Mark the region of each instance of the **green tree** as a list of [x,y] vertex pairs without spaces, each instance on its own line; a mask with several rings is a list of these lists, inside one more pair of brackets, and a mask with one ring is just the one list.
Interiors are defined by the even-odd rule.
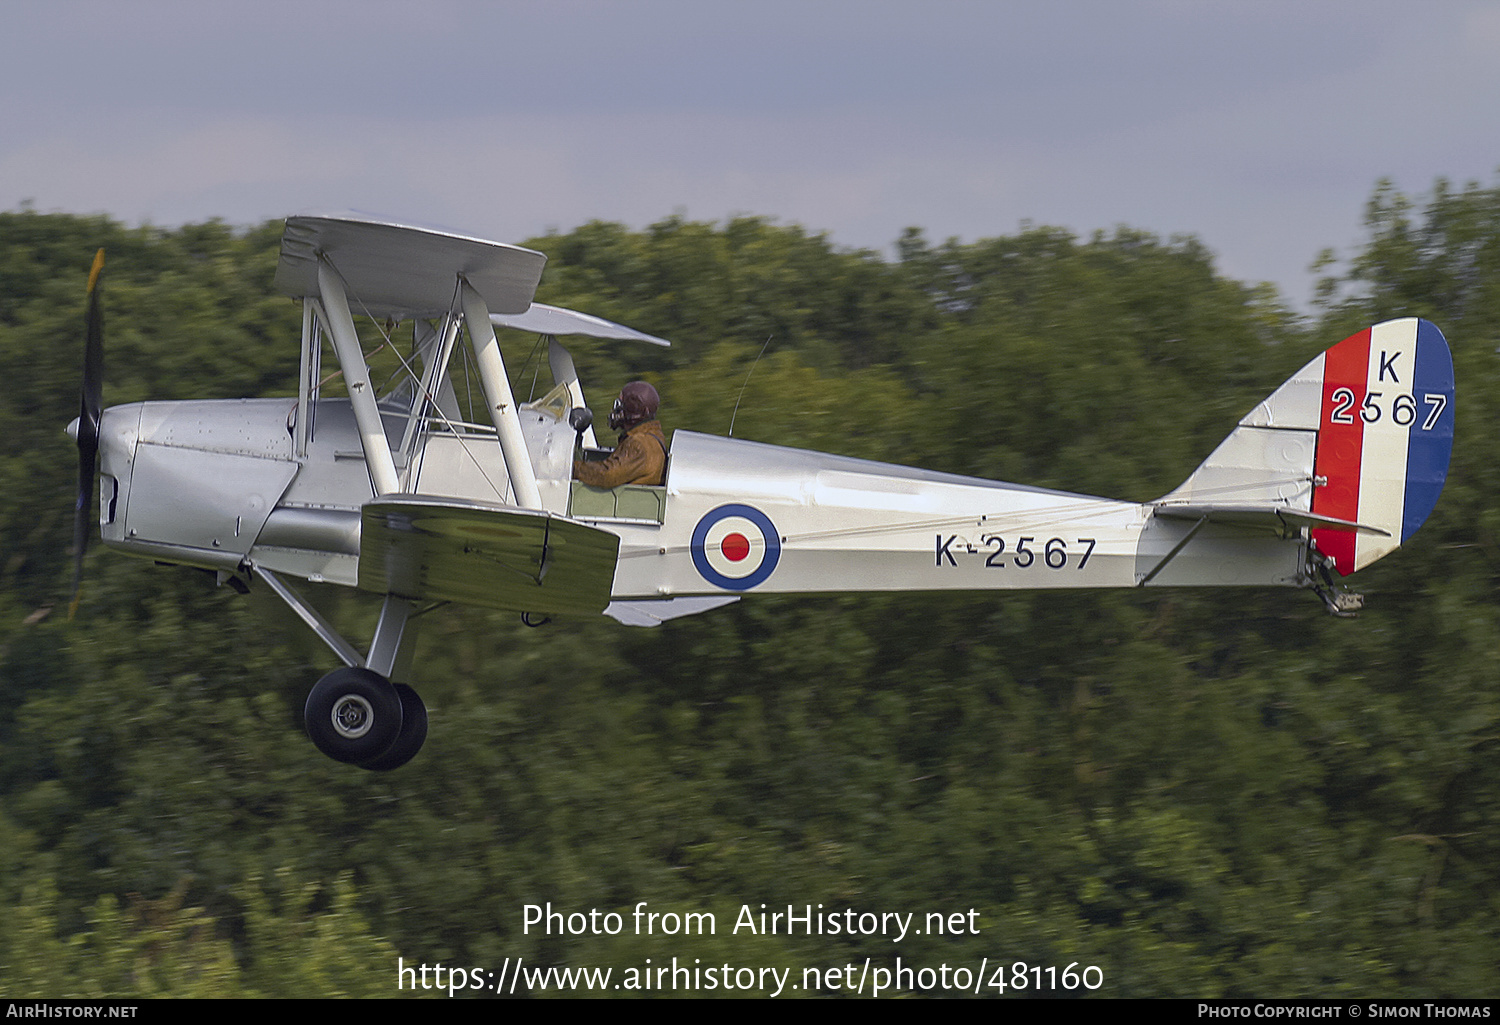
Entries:
[[[824,236],[750,217],[715,226],[670,218],[641,232],[599,222],[533,242],[552,256],[542,298],[673,338],[673,350],[578,345],[579,364],[594,403],[634,375],[662,388],[670,427],[724,433],[736,404],[735,436],[1136,499],[1151,499],[1181,481],[1246,410],[1321,348],[1383,316],[1428,313],[1446,330],[1457,360],[1459,431],[1448,489],[1427,527],[1400,552],[1359,575],[1372,604],[1358,621],[1335,620],[1290,591],[760,597],[644,632],[597,620],[533,630],[502,614],[448,607],[424,615],[416,663],[433,730],[419,762],[385,775],[330,764],[297,736],[305,690],[334,660],[271,596],[215,590],[210,576],[92,553],[80,620],[48,612],[65,586],[73,453],[60,428],[74,413],[84,274],[99,242],[109,246],[107,400],[289,392],[298,310],[269,287],[279,226],[127,229],[100,218],[0,214],[0,367],[29,384],[0,399],[0,425],[11,437],[0,517],[0,975],[10,993],[392,994],[396,959],[493,969],[504,960],[624,968],[677,955],[795,967],[860,960],[1099,965],[1108,995],[1493,995],[1496,936],[1496,548],[1494,265],[1500,204],[1492,188],[1441,186],[1421,204],[1382,187],[1370,207],[1370,239],[1329,284],[1319,320],[1303,325],[1269,291],[1221,278],[1202,243],[1123,230],[1081,238],[1047,227],[968,244],[904,237],[898,263],[836,249]],[[980,931],[873,945],[860,937],[716,936],[697,947],[670,937],[547,935],[522,923],[526,903],[627,913],[642,899],[658,910],[712,912],[726,926],[744,903],[923,913],[975,911]],[[317,603],[351,638],[367,637],[376,609],[371,596],[310,585]],[[503,340],[520,383],[534,338]]]

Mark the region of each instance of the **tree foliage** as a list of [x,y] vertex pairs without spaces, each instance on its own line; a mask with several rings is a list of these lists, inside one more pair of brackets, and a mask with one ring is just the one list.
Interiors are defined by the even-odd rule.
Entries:
[[[540,297],[673,338],[673,350],[597,346],[576,355],[595,400],[638,374],[659,385],[670,425],[736,436],[1127,498],[1152,499],[1180,481],[1250,406],[1323,346],[1388,315],[1429,315],[1446,330],[1456,357],[1459,425],[1450,484],[1435,514],[1408,547],[1360,576],[1373,607],[1357,621],[1334,620],[1296,592],[1184,592],[759,598],[643,632],[595,621],[530,630],[502,614],[450,607],[425,617],[417,660],[432,733],[418,762],[385,775],[329,763],[298,735],[305,690],[332,659],[270,596],[214,590],[211,577],[91,552],[84,611],[70,624],[54,609],[66,585],[74,454],[61,428],[74,413],[84,277],[95,247],[107,246],[107,400],[287,393],[294,385],[298,308],[271,290],[279,223],[239,232],[217,222],[166,230],[22,210],[0,218],[0,423],[8,437],[0,532],[0,979],[12,995],[396,995],[396,961],[498,970],[503,961],[639,969],[648,957],[801,969],[863,962],[1097,964],[1110,996],[1494,995],[1500,867],[1496,608],[1500,189],[1440,184],[1422,205],[1382,185],[1370,203],[1367,242],[1326,284],[1318,317],[1305,323],[1268,291],[1221,278],[1201,242],[1123,229],[1082,238],[1050,227],[964,244],[908,232],[893,263],[757,217],[711,225],[670,218],[642,231],[598,222],[529,242],[551,256]],[[979,935],[915,935],[899,944],[850,936],[725,935],[743,904],[901,912],[977,912]],[[522,924],[525,904],[628,913],[642,901],[659,911],[715,913],[715,937],[548,935]],[[365,595],[314,590],[318,602],[351,636],[367,636],[375,611]],[[508,364],[524,368],[532,340],[506,338]]]

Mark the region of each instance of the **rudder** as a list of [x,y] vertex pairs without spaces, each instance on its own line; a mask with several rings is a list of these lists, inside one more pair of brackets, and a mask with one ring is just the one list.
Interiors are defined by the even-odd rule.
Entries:
[[1444,485],[1452,447],[1454,415],[1454,385],[1451,355],[1440,329],[1425,320],[1410,318],[1382,323],[1344,340],[1324,354],[1312,511],[1377,527],[1391,535],[1383,537],[1319,528],[1311,533],[1319,551],[1330,558],[1340,575],[1351,574],[1396,549],[1414,534],[1433,509]]

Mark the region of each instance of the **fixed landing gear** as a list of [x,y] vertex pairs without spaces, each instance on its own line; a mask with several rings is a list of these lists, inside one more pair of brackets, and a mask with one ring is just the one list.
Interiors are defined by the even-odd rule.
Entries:
[[385,596],[367,658],[345,640],[322,615],[270,570],[257,566],[252,569],[329,647],[346,665],[327,674],[312,687],[303,712],[308,735],[322,753],[337,761],[375,771],[387,771],[407,764],[424,745],[428,728],[427,710],[419,695],[407,684],[392,682],[391,677],[404,674],[409,665],[415,636],[413,603],[393,595]]
[[364,667],[344,667],[326,674],[310,691],[304,710],[305,725],[310,738],[322,753],[337,761],[376,771],[387,771],[405,765],[421,749],[427,735],[427,709],[415,691],[405,684],[394,684],[384,676]]

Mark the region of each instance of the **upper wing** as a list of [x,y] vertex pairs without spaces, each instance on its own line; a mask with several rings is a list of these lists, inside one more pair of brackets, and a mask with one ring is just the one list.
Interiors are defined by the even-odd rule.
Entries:
[[497,326],[554,336],[577,335],[616,340],[638,341],[665,347],[671,346],[669,341],[602,318],[571,310],[540,303],[532,303],[529,309],[519,314],[493,313],[490,319]]
[[457,278],[461,274],[480,295],[491,313],[520,314],[529,308],[546,259],[544,254],[524,248],[460,235],[446,230],[379,220],[356,214],[298,215],[286,219],[275,283],[279,291],[294,297],[318,295],[317,261],[324,256],[344,279],[353,313],[377,316],[439,316],[455,308]]

